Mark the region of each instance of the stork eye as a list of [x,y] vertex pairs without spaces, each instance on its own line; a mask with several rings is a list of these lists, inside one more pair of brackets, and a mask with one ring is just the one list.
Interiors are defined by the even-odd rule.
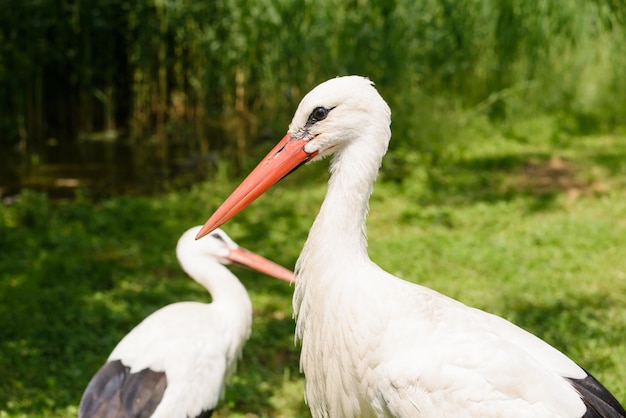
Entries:
[[217,239],[222,242],[225,242],[224,238],[218,233],[214,233],[210,235],[212,237]]
[[308,119],[307,124],[308,125],[310,125],[322,120],[324,120],[328,115],[329,111],[330,110],[323,107],[318,107],[313,110]]
[[328,110],[322,107],[318,107],[313,111],[313,115],[315,119],[320,120],[322,120],[326,118],[328,114]]

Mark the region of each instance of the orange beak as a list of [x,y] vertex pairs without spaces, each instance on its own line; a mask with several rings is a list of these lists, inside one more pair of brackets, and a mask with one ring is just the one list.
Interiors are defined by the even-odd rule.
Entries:
[[234,263],[242,266],[274,277],[283,280],[293,283],[295,283],[295,275],[289,270],[261,256],[240,247],[238,248],[231,250],[227,258],[229,260]]
[[289,132],[267,155],[235,190],[206,222],[195,238],[200,239],[222,225],[250,204],[273,185],[315,156],[318,152],[308,153],[303,150],[308,139],[293,139]]

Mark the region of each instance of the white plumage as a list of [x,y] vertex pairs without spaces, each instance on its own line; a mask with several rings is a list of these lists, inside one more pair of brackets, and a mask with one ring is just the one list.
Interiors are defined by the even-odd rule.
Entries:
[[182,302],[172,304],[158,310],[146,318],[119,342],[103,366],[92,379],[84,392],[79,408],[78,418],[117,417],[188,418],[210,416],[224,392],[226,382],[235,371],[236,363],[250,334],[252,319],[252,305],[244,286],[224,265],[236,263],[288,281],[293,281],[292,272],[240,247],[221,230],[216,230],[207,239],[200,241],[193,240],[201,227],[193,227],[181,236],[176,249],[178,258],[184,271],[212,294],[212,303]]
[[605,388],[567,357],[540,339],[501,318],[470,307],[427,288],[404,281],[383,271],[368,258],[365,223],[372,186],[390,139],[390,110],[370,81],[363,77],[351,76],[333,79],[319,85],[303,98],[284,137],[206,223],[199,236],[221,225],[253,201],[273,184],[303,163],[333,154],[328,191],[296,265],[297,282],[294,295],[294,309],[297,316],[296,334],[302,343],[301,366],[306,378],[305,396],[314,417],[619,417],[626,416],[624,409]]

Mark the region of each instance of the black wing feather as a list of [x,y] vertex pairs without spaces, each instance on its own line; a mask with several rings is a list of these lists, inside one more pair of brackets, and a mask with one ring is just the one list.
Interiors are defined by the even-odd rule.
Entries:
[[147,418],[151,416],[161,400],[167,385],[167,379],[164,372],[156,372],[147,368],[136,373],[130,373],[129,367],[123,365],[121,361],[115,360],[104,364],[91,380],[84,392],[79,407],[78,418]]
[[194,418],[207,418],[211,417],[214,410],[212,409],[203,411],[196,417]]
[[626,418],[626,412],[624,408],[608,390],[597,380],[591,374],[587,373],[587,377],[580,379],[576,379],[566,378],[580,395],[587,408],[586,412],[582,418]]

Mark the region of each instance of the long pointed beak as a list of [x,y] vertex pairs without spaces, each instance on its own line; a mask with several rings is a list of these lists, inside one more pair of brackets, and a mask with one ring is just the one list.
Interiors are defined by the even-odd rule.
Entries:
[[206,222],[195,238],[200,239],[222,225],[250,204],[273,185],[313,157],[318,153],[306,153],[303,148],[308,141],[295,139],[288,133],[267,155],[235,190]]
[[240,247],[231,250],[227,258],[229,260],[234,263],[245,267],[274,277],[283,280],[293,283],[295,283],[295,277],[293,272],[259,255]]

